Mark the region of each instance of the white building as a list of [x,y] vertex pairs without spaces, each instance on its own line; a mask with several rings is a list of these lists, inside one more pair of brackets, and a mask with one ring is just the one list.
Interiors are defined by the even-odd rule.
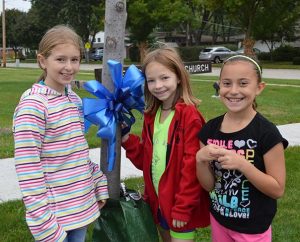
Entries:
[[[104,31],[99,31],[101,32],[97,32],[95,36],[95,40],[92,44],[92,47],[95,48],[104,48]],[[90,39],[92,40],[92,36]]]

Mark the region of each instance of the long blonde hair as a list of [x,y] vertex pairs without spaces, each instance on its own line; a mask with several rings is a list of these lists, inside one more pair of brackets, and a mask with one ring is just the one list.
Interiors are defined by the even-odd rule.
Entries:
[[[51,53],[51,52],[57,45],[69,43],[74,45],[80,51],[80,55],[82,59],[84,49],[82,40],[72,28],[68,26],[64,25],[57,25],[48,30],[44,35],[41,40],[39,44],[38,55],[42,55],[44,58],[48,58]],[[39,67],[43,70],[43,74],[39,77],[38,81],[43,80],[45,79],[47,74],[45,70],[41,67],[39,60],[38,61]]]
[[[144,74],[148,64],[155,61],[161,64],[167,68],[172,72],[175,73],[180,82],[177,87],[176,94],[172,106],[173,110],[178,99],[182,99],[184,103],[193,105],[197,106],[200,102],[200,100],[193,96],[192,91],[190,85],[190,79],[189,74],[186,70],[183,63],[181,58],[175,49],[167,47],[163,47],[149,52],[145,57],[142,66],[142,70]],[[146,108],[145,112],[156,113],[157,109],[158,109],[162,102],[152,95],[149,90],[147,84],[145,84],[145,98]]]

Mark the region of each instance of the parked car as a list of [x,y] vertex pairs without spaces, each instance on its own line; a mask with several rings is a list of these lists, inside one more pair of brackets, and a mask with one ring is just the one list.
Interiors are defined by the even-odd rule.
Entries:
[[217,46],[213,47],[208,47],[202,50],[199,55],[199,60],[207,60],[215,62],[213,63],[218,63],[222,62],[229,57],[237,54],[236,52],[229,49],[225,47],[221,46]]
[[102,62],[103,56],[103,49],[92,49],[94,50],[90,51],[89,55],[89,59],[91,60],[98,61],[96,60],[101,60]]
[[[262,53],[260,52],[262,51],[257,48],[253,48],[253,52],[257,55],[257,54]],[[238,54],[244,54],[244,48],[241,48],[236,51]]]

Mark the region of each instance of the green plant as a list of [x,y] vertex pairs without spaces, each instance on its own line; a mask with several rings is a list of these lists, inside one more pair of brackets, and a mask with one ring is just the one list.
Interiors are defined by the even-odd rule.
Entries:
[[273,53],[273,57],[274,61],[292,61],[294,57],[299,56],[300,54],[300,48],[293,47],[288,45],[284,45],[286,46],[281,46],[275,49]]
[[299,57],[294,57],[293,60],[293,65],[300,65],[300,57],[298,56]]

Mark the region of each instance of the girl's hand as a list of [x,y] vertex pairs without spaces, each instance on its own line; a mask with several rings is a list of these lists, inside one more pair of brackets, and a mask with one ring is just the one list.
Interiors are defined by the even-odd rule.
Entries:
[[217,160],[219,156],[219,152],[218,152],[221,148],[218,146],[213,144],[209,144],[209,145],[204,146],[197,152],[196,157],[197,162],[208,162],[213,160]]
[[124,142],[126,142],[129,137],[129,135],[131,127],[126,124],[127,123],[122,123],[121,126],[121,138],[122,136],[121,140],[122,144]]
[[187,222],[176,220],[174,218],[172,222],[173,226],[173,227],[177,228],[181,228],[185,226],[187,223]]
[[244,158],[244,156],[238,154],[234,151],[230,150],[227,150],[223,148],[222,148],[217,151],[218,158],[219,159],[217,159],[223,169],[234,170],[238,170],[243,173],[243,169],[247,164],[251,164]]
[[102,209],[105,205],[107,201],[108,200],[100,200],[99,202],[98,200],[98,205],[99,209]]

